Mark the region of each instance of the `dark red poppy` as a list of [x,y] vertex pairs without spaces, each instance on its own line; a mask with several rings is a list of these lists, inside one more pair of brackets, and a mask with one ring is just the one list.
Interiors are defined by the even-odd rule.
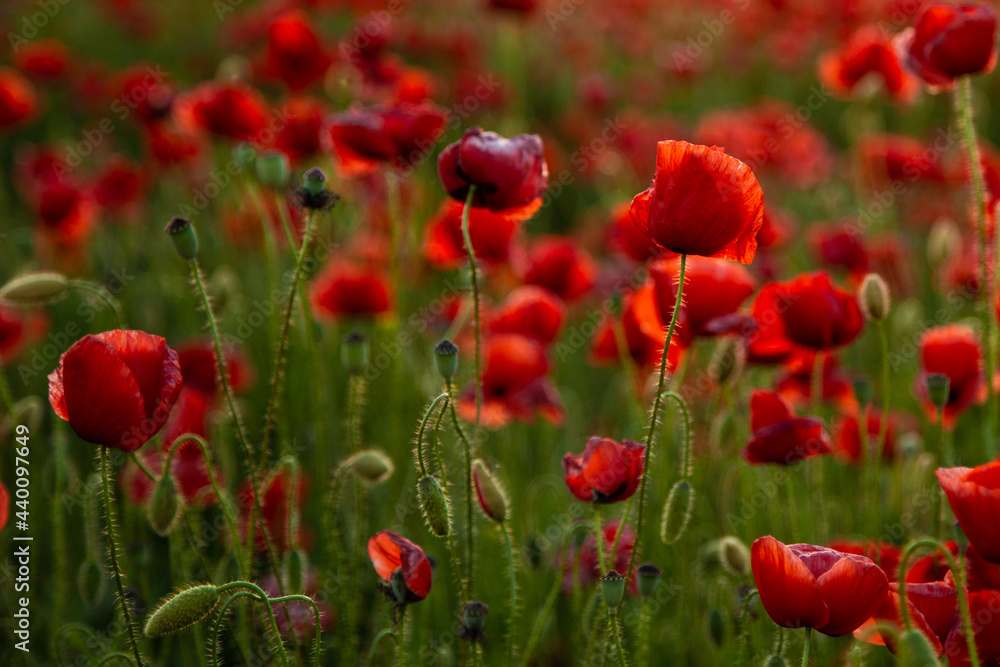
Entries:
[[[218,391],[216,357],[213,340],[206,338],[187,341],[176,346],[178,357],[182,372],[184,387],[195,390],[210,398],[216,397]],[[254,372],[249,360],[242,348],[235,345],[226,345],[223,350],[226,361],[226,370],[230,387],[235,394],[245,393],[254,382]]]
[[1000,564],[1000,462],[992,462],[972,469],[963,467],[949,468],[939,468],[936,472],[936,476],[963,531],[982,558],[991,563]]
[[786,628],[808,627],[831,636],[841,636],[851,633],[869,618],[884,602],[888,588],[888,581],[883,571],[866,557],[842,553],[828,548],[804,544],[785,545],[769,535],[756,539],[751,548],[751,566],[762,604],[775,623]]
[[273,147],[285,153],[293,165],[319,153],[321,149],[320,132],[326,112],[325,107],[320,101],[310,98],[289,99],[282,107],[280,112],[285,121],[275,132]]
[[746,336],[748,360],[752,363],[767,364],[780,363],[789,358],[795,350],[795,345],[787,336],[782,314],[789,306],[783,294],[779,293],[777,283],[772,282],[764,285],[759,291],[750,310],[755,325]]
[[959,324],[948,324],[927,329],[921,336],[919,341],[920,357],[920,369],[914,382],[914,393],[924,406],[928,419],[937,421],[937,409],[928,397],[926,389],[926,377],[931,374],[943,374],[949,377],[950,384],[949,393],[943,416],[945,426],[952,429],[958,417],[973,404],[983,401],[985,388],[982,366],[982,348],[976,333],[971,327]]
[[879,25],[867,24],[857,29],[841,48],[825,53],[819,60],[819,78],[824,85],[839,96],[849,97],[864,79],[876,76],[881,78],[887,92],[897,102],[912,102],[919,92],[919,83],[903,66],[894,48]]
[[8,492],[5,486],[0,481],[0,531],[2,531],[6,525],[9,517],[10,499]]
[[[954,585],[939,582],[930,583],[906,583],[906,601],[912,625],[923,633],[938,656],[942,653],[944,644],[957,615],[957,595]],[[898,632],[902,632],[901,599],[899,593],[899,583],[892,582],[885,599],[872,616],[873,621],[896,627]],[[885,644],[894,654],[897,649],[892,633],[880,634],[869,634],[868,643]],[[855,636],[862,635],[863,627],[855,631]]]
[[208,150],[208,146],[203,136],[184,130],[174,122],[167,121],[148,124],[145,128],[144,137],[148,152],[157,165],[163,169],[180,168],[186,170],[197,170],[205,160]]
[[857,229],[857,221],[843,220],[840,225],[820,226],[812,226],[809,231],[808,242],[813,255],[820,264],[845,269],[856,276],[863,275],[869,271],[869,256],[865,243]]
[[67,46],[55,38],[42,38],[22,45],[14,52],[14,64],[36,81],[43,82],[50,82],[59,80],[66,74],[72,56]]
[[860,137],[856,143],[856,150],[858,167],[866,182],[875,189],[884,189],[891,186],[892,182],[909,183],[923,182],[936,183],[944,183],[948,178],[948,173],[944,164],[944,154],[930,145],[914,137],[892,134],[870,134]]
[[38,223],[38,230],[45,237],[61,245],[68,246],[80,245],[90,237],[96,223],[97,207],[92,195],[81,187],[67,180],[62,182],[53,180],[44,184],[31,200]]
[[[295,546],[289,543],[289,523],[291,516],[290,498],[296,505],[297,511],[301,512],[307,496],[308,488],[307,481],[302,474],[298,474],[296,487],[293,494],[291,489],[292,477],[287,471],[283,470],[272,475],[262,498],[260,522],[255,532],[255,547],[258,552],[267,552],[267,541],[261,530],[262,526],[266,529],[276,552],[282,555]],[[245,541],[254,502],[254,490],[248,480],[241,487],[237,499],[241,511],[240,528]],[[303,524],[299,521],[299,535],[295,536],[298,546],[306,547],[310,538]]]
[[[953,584],[950,578],[950,571],[947,561],[938,550],[923,557],[913,559],[905,577],[906,583],[931,583],[941,581]],[[972,567],[975,557],[971,554],[975,550],[967,547],[968,585],[971,590],[972,583],[976,578],[972,571]],[[955,540],[943,542],[943,546],[949,551],[951,555],[957,558],[961,551]],[[995,570],[996,568],[980,560],[980,562]],[[1000,588],[1000,583],[995,587]]]
[[[623,343],[624,350],[639,367],[646,369],[658,368],[661,360],[666,336],[666,326],[661,318],[652,280],[648,280],[645,284],[635,291],[624,296],[621,318],[621,332],[624,337]],[[621,362],[621,356],[614,323],[607,319],[595,332],[591,345],[591,354],[595,362]],[[667,358],[667,370],[671,372],[678,367],[685,353],[685,345],[679,339],[672,342]]]
[[965,75],[987,73],[993,69],[997,58],[996,46],[997,16],[995,10],[987,4],[929,4],[924,6],[916,18],[914,26],[899,35],[899,47],[906,59],[906,64],[931,87],[950,88],[955,78]]
[[368,554],[378,575],[385,583],[390,585],[395,571],[400,571],[407,591],[406,602],[422,601],[430,592],[432,581],[432,571],[430,562],[421,548],[408,540],[390,531],[380,531],[368,541]]
[[541,207],[543,195],[548,183],[548,168],[544,157],[542,139],[537,135],[517,135],[509,139],[474,126],[466,130],[460,140],[447,146],[440,154],[438,160],[438,173],[445,189],[451,197],[464,203],[467,198],[470,187],[476,187],[472,205],[486,208],[522,220],[529,218]]
[[[815,353],[798,347],[793,354],[786,359],[782,374],[775,379],[775,390],[794,406],[804,408],[812,404],[813,376],[816,364]],[[834,353],[824,353],[822,372],[821,400],[825,403],[832,403],[842,414],[853,414],[857,412],[857,402],[854,392],[853,379],[843,369]]]
[[756,237],[762,225],[763,207],[763,193],[750,167],[716,147],[699,146],[680,141],[662,141],[657,144],[657,162],[652,185],[633,199],[630,211],[635,224],[659,246],[676,253],[735,260],[745,264],[751,263],[756,252],[757,242]]
[[33,118],[37,110],[38,102],[35,90],[31,83],[19,72],[11,68],[0,67],[0,129],[4,129],[18,125]]
[[[612,549],[616,540],[620,524],[618,520],[604,522],[601,531],[603,552],[610,568],[621,574],[627,571],[636,539],[636,533],[632,526],[627,524],[621,529],[622,533],[612,558]],[[588,531],[585,540],[579,548],[579,565],[575,574],[580,585],[584,587],[594,584],[605,574],[600,567],[600,559],[597,549],[597,539],[593,531]],[[572,549],[563,556],[568,562],[562,585],[563,592],[571,592],[574,587],[574,571],[573,562],[575,557],[574,550]],[[636,573],[634,569],[632,579],[629,583],[629,593],[636,593]]]
[[141,331],[116,330],[82,337],[62,355],[58,366],[49,376],[49,400],[57,415],[67,421],[80,438],[90,443],[132,452],[154,436],[165,424],[181,389],[182,378],[177,353],[167,346],[164,339]]
[[26,349],[44,336],[48,329],[48,317],[42,312],[28,312],[17,308],[13,308],[0,303],[0,361],[5,363],[14,360]]
[[[518,334],[495,334],[486,341],[483,357],[484,361],[481,422],[486,428],[497,429],[504,427],[514,420],[530,422],[539,414],[554,424],[561,424],[566,416],[557,390],[547,376],[550,365],[543,346],[536,341]],[[471,422],[475,420],[475,385],[471,382],[461,393],[457,406],[459,415],[464,419]]]
[[[689,342],[695,336],[714,336],[729,333],[745,333],[754,326],[753,317],[737,311],[753,292],[756,286],[756,280],[743,266],[729,261],[692,256],[686,259],[683,313],[683,326],[680,331],[682,339]],[[680,262],[679,258],[652,261],[649,265],[650,274],[656,287],[656,295],[661,317],[666,322],[670,321],[676,301]]]
[[533,12],[538,5],[538,0],[488,0],[489,6],[494,9],[503,10],[517,13],[526,14]]
[[392,298],[387,277],[381,271],[335,258],[310,283],[309,294],[311,303],[317,319],[324,322],[335,323],[346,319],[357,318],[369,319],[387,314],[392,309]]
[[786,337],[797,345],[816,350],[826,350],[847,345],[855,340],[864,328],[864,319],[854,293],[835,287],[827,273],[821,271],[801,275],[790,281],[776,283],[774,299],[785,307],[779,309],[778,315],[782,318]]
[[[968,599],[970,615],[973,622],[974,643],[976,647],[980,665],[1000,665],[1000,616],[997,612],[1000,607],[1000,590],[980,590],[968,592]],[[969,648],[963,624],[957,617],[944,643],[944,654],[948,659],[948,667],[970,667]]]
[[[427,222],[423,249],[426,259],[438,268],[455,268],[468,262],[462,230],[462,217],[464,205],[450,198],[444,202],[432,219]],[[484,208],[472,208],[469,214],[469,231],[476,258],[488,267],[507,263],[510,257],[513,240],[520,227],[517,221]]]
[[[860,418],[852,413],[842,418],[837,425],[834,435],[834,443],[836,447],[838,457],[852,463],[860,463],[866,458],[862,456]],[[897,441],[900,431],[906,424],[908,415],[890,411],[882,454],[883,460],[891,460],[897,455]],[[867,441],[869,452],[866,456],[873,455],[879,435],[881,426],[881,410],[868,408],[866,417]]]
[[795,417],[792,406],[777,393],[756,389],[751,396],[750,413],[750,429],[752,434],[741,455],[749,462],[756,464],[775,464],[790,465],[803,460],[831,452],[832,448],[821,420],[815,417]]
[[608,223],[606,235],[610,247],[616,252],[636,262],[642,263],[652,258],[666,254],[673,255],[667,251],[663,250],[635,225],[632,219],[629,204],[622,204],[615,207]]
[[596,267],[590,255],[573,240],[556,236],[545,236],[534,241],[528,251],[525,262],[524,277],[525,284],[541,286],[547,288],[567,302],[573,302],[587,294],[594,287]]
[[418,163],[430,155],[436,142],[444,131],[446,117],[443,109],[428,103],[398,103],[392,107],[355,108],[327,117],[321,130],[321,139],[324,147],[335,155],[339,167],[347,178],[369,174],[381,164],[391,164],[399,168],[405,168]]
[[899,547],[886,541],[877,543],[873,540],[865,542],[846,540],[836,540],[825,545],[829,548],[842,553],[859,555],[870,559],[883,570],[890,582],[895,581],[898,573],[898,566],[902,553]]
[[97,204],[113,214],[128,220],[137,220],[144,204],[148,182],[146,171],[141,166],[120,155],[114,155],[102,166],[94,184],[93,193]]
[[579,455],[567,453],[562,460],[564,479],[572,494],[583,502],[612,503],[623,501],[632,496],[638,487],[644,466],[644,446],[630,440],[617,441],[596,436],[589,439],[583,453]]
[[531,285],[524,285],[512,290],[507,297],[490,315],[489,330],[493,333],[512,333],[524,335],[534,339],[547,346],[558,338],[566,318],[566,305],[559,297],[547,289]]
[[332,57],[324,46],[322,38],[313,23],[304,12],[296,9],[290,9],[277,16],[268,27],[267,56],[267,74],[281,80],[293,91],[300,91],[322,80],[332,61]]
[[148,123],[164,119],[170,115],[175,93],[173,86],[167,80],[172,76],[160,64],[138,62],[112,76],[107,86],[107,92],[112,110],[120,115],[126,113],[128,118],[144,123]]
[[194,130],[199,130],[237,141],[259,142],[268,123],[268,109],[266,101],[256,89],[241,81],[207,81],[179,95],[174,106],[174,115],[184,127]]

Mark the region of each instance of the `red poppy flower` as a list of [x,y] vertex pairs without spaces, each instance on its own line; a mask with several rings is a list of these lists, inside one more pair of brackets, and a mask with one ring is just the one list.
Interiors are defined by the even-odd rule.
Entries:
[[870,559],[883,570],[890,582],[895,581],[898,571],[898,566],[902,553],[899,547],[887,542],[881,542],[877,543],[873,540],[865,542],[846,540],[836,540],[825,545],[829,548],[842,553],[859,555]]
[[421,548],[408,540],[390,531],[380,531],[368,541],[368,555],[379,576],[385,583],[390,584],[393,576],[397,570],[401,571],[403,581],[407,590],[406,601],[411,602],[422,600],[429,594],[432,582],[432,570],[428,559]]
[[[906,600],[910,618],[913,625],[924,634],[937,656],[942,653],[944,644],[957,615],[957,594],[954,586],[940,582],[932,583],[906,583]],[[872,621],[889,624],[898,628],[898,632],[902,632],[901,599],[898,592],[900,584],[892,582],[885,599],[872,616]],[[897,649],[892,634],[863,633],[867,629],[863,626],[854,632],[856,637],[867,634],[869,643],[886,645],[894,654]]]
[[[184,387],[197,391],[210,398],[215,398],[218,388],[215,350],[213,341],[207,338],[187,341],[176,346],[178,357],[182,372]],[[235,345],[224,346],[223,353],[226,359],[226,371],[231,389],[236,395],[247,392],[254,381],[254,372],[249,360],[242,348]]]
[[762,604],[774,622],[785,628],[808,627],[831,636],[842,636],[852,632],[869,618],[884,602],[888,588],[887,576],[869,559],[859,555],[845,554],[828,548],[804,544],[785,545],[769,535],[758,539],[752,544],[751,565]]
[[821,420],[814,417],[795,417],[792,406],[777,393],[756,389],[751,396],[750,415],[750,427],[752,434],[741,454],[748,462],[758,464],[770,463],[788,465],[813,457],[829,453],[832,449]]
[[909,136],[890,134],[869,134],[859,138],[856,145],[858,167],[866,182],[876,189],[884,189],[891,186],[892,182],[909,183],[921,182],[944,183],[948,178],[942,152],[920,140]]
[[572,494],[583,502],[613,503],[625,500],[632,496],[638,487],[644,466],[644,446],[630,440],[616,441],[595,436],[589,439],[583,453],[579,455],[567,453],[563,459],[564,479]]
[[633,199],[630,211],[635,224],[659,246],[676,253],[735,260],[745,264],[751,263],[756,252],[756,237],[762,224],[763,208],[763,193],[750,167],[716,147],[699,146],[680,141],[662,141],[657,144],[657,162],[652,185]]
[[536,340],[547,346],[558,338],[566,318],[566,305],[560,298],[547,289],[531,285],[524,285],[512,290],[502,304],[491,313],[489,327],[491,333],[511,333],[520,334]]
[[826,272],[816,272],[801,275],[790,281],[776,283],[775,299],[786,306],[779,311],[787,338],[797,345],[816,350],[825,350],[846,345],[854,341],[860,334],[864,326],[864,319],[854,294],[835,286]]
[[991,563],[1000,564],[1000,462],[992,462],[972,469],[963,467],[950,468],[939,468],[936,472],[936,476],[963,531],[982,558]]
[[[661,318],[652,280],[648,280],[644,285],[634,292],[625,295],[621,320],[625,351],[640,368],[658,368],[661,360],[666,336],[666,326]],[[598,328],[593,337],[591,345],[591,355],[596,362],[621,362],[621,357],[613,323],[608,319]],[[671,372],[678,367],[686,349],[682,341],[676,339],[670,346],[667,362],[667,370]]]
[[795,350],[795,345],[787,336],[782,314],[788,307],[785,295],[780,293],[777,284],[772,282],[764,285],[759,291],[750,309],[755,325],[747,334],[747,358],[750,363],[770,364],[783,362],[791,356]]
[[525,264],[524,279],[525,284],[546,287],[567,302],[573,302],[587,294],[594,287],[596,267],[590,255],[571,239],[555,236],[546,236],[535,240],[528,251]]
[[519,13],[526,14],[533,12],[538,5],[538,0],[488,0],[489,6],[494,9],[503,10]]
[[451,197],[464,203],[467,198],[470,187],[476,186],[472,204],[476,207],[484,207],[520,220],[527,220],[541,207],[543,195],[548,183],[548,169],[543,152],[542,139],[537,135],[517,135],[509,139],[474,126],[466,130],[460,140],[447,146],[438,157],[438,173],[445,189]]
[[30,119],[35,115],[37,108],[37,98],[35,90],[31,83],[19,72],[11,68],[0,67],[0,130],[18,125]]
[[775,207],[765,204],[761,227],[757,235],[758,250],[780,247],[785,244],[791,235],[794,224],[792,217],[789,213]]
[[[861,448],[861,439],[860,420],[858,416],[851,414],[841,418],[834,435],[834,440],[838,456],[852,463],[861,463],[864,459]],[[882,454],[883,460],[892,460],[897,452],[897,439],[900,431],[905,425],[907,415],[890,411]],[[873,456],[881,426],[881,410],[868,408],[866,420],[867,443],[870,452],[866,456]]]
[[[930,583],[942,581],[953,585],[947,561],[940,552],[936,551],[926,556],[912,560],[905,577],[906,583]],[[975,559],[974,548],[968,547],[966,551],[967,579],[967,584],[970,590],[974,588],[972,584],[977,578],[972,572]],[[955,540],[943,542],[943,546],[957,559],[961,550]],[[997,568],[980,560],[979,562],[995,570]],[[998,582],[996,588],[1000,588],[1000,582]]]
[[393,305],[388,280],[380,271],[334,258],[310,284],[309,294],[311,303],[318,321],[333,323],[352,318],[373,318],[389,313]]
[[809,231],[808,240],[813,255],[818,262],[827,266],[843,268],[855,275],[865,275],[869,270],[869,257],[865,243],[859,233],[855,232],[855,220],[843,220],[840,225],[822,226],[812,226]]
[[283,81],[292,91],[302,90],[322,80],[333,59],[323,45],[322,38],[311,21],[304,12],[293,9],[284,12],[275,18],[268,27],[267,56],[267,64],[268,74]]
[[344,112],[328,116],[321,130],[321,139],[325,148],[335,155],[339,167],[348,178],[370,174],[380,163],[389,163],[399,168],[404,168],[418,163],[428,155],[443,132],[446,118],[444,110],[431,104],[398,103],[394,106],[369,108],[353,107]]
[[317,100],[310,98],[289,99],[282,107],[280,112],[285,121],[275,132],[273,146],[287,155],[292,164],[299,164],[302,160],[318,154],[321,149],[320,133],[325,113],[325,106]]
[[129,110],[128,118],[133,118],[142,123],[149,123],[164,119],[170,115],[175,93],[173,86],[166,81],[171,75],[159,64],[138,62],[112,76],[107,86],[109,101],[114,109]]
[[995,10],[987,4],[930,4],[924,6],[916,18],[914,26],[899,35],[899,46],[909,67],[931,87],[948,88],[958,76],[991,72],[997,57],[996,46],[997,18]]
[[[295,545],[289,544],[289,525],[291,509],[289,505],[290,495],[294,495],[293,501],[301,512],[307,496],[307,482],[303,475],[298,475],[295,493],[291,493],[292,476],[283,470],[272,476],[261,500],[261,523],[255,532],[255,547],[258,552],[267,552],[267,542],[261,530],[262,525],[267,531],[277,554],[284,554]],[[237,499],[240,505],[241,515],[240,528],[245,540],[254,503],[254,489],[248,480],[242,485]],[[299,534],[296,539],[300,546],[307,547],[301,543],[310,539],[300,521]]]
[[14,52],[14,64],[34,79],[41,82],[49,82],[59,80],[66,74],[71,57],[69,49],[61,42],[53,38],[43,38],[22,45]]
[[[753,319],[750,315],[738,313],[738,309],[756,288],[756,280],[743,266],[729,261],[692,256],[686,262],[683,313],[683,326],[680,332],[682,339],[689,342],[696,336],[713,336],[728,333],[743,333],[753,327]],[[653,261],[649,266],[650,274],[654,282],[661,318],[668,323],[672,316],[677,293],[677,284],[680,268],[680,258]]]
[[147,182],[146,174],[142,166],[120,155],[115,155],[104,164],[97,175],[93,190],[94,198],[99,205],[113,214],[129,220],[138,219],[145,201]]
[[852,94],[859,83],[870,76],[880,76],[888,93],[896,102],[912,102],[919,92],[919,83],[903,66],[895,50],[878,25],[868,24],[857,29],[840,49],[828,52],[819,59],[819,77],[821,82],[835,94],[846,97]]
[[8,492],[5,486],[0,481],[0,530],[1,532],[6,525],[9,517],[10,501]]
[[944,425],[949,428],[953,427],[958,417],[975,402],[980,402],[984,397],[985,386],[982,368],[982,349],[977,335],[970,326],[957,324],[950,324],[930,328],[922,334],[919,341],[920,357],[920,370],[914,382],[914,392],[924,406],[928,419],[936,421],[937,410],[926,393],[926,376],[932,374],[945,374],[950,380],[949,396],[944,407]]
[[145,143],[149,153],[160,168],[167,169],[178,167],[188,170],[197,170],[205,159],[208,149],[207,143],[202,136],[183,130],[176,124],[172,122],[160,122],[146,125],[144,135]]
[[[1000,607],[1000,590],[982,590],[969,592],[968,597],[970,616],[973,621],[974,642],[981,665],[997,665],[1000,661],[1000,616],[997,612]],[[963,624],[960,620],[956,619],[944,643],[944,654],[948,659],[948,667],[969,667],[971,663],[968,646]]]
[[[467,262],[467,256],[462,229],[463,204],[449,198],[427,224],[423,250],[428,261],[438,268],[455,268]],[[509,261],[513,239],[520,228],[517,221],[483,208],[472,207],[469,216],[469,231],[476,259],[487,266],[501,265]]]
[[608,223],[606,235],[610,248],[616,252],[636,262],[643,263],[648,260],[666,253],[672,255],[661,248],[654,242],[633,223],[629,204],[622,204],[615,207]]
[[[484,347],[483,396],[481,422],[486,428],[495,429],[502,428],[514,420],[529,422],[538,414],[555,424],[561,424],[565,417],[565,412],[556,389],[547,377],[549,363],[543,346],[536,341],[518,334],[499,334],[489,337]],[[462,392],[457,404],[458,413],[464,419],[471,422],[475,420],[475,385],[471,382]]]
[[[611,554],[621,523],[617,520],[604,522],[601,530],[602,546],[609,568],[619,573],[626,573],[635,544],[636,536],[635,530],[629,525],[624,525],[616,550],[610,559]],[[591,585],[598,581],[605,573],[601,571],[599,555],[597,551],[597,539],[592,531],[588,531],[584,542],[579,548],[579,565],[576,574],[580,585],[584,587]],[[563,557],[568,560],[562,586],[564,592],[571,592],[574,587],[574,571],[573,563],[575,555],[572,548]],[[634,569],[632,579],[629,583],[629,593],[636,593],[636,573]]]
[[175,116],[186,128],[198,130],[237,141],[258,141],[268,122],[268,111],[266,102],[259,92],[247,84],[240,81],[211,81],[203,83],[180,95],[176,101],[174,109]]
[[167,346],[164,339],[141,331],[116,330],[82,337],[62,355],[58,366],[49,376],[49,400],[57,415],[68,422],[78,436],[87,442],[132,452],[154,436],[165,424],[181,389],[182,376],[176,352]]
[[0,361],[5,363],[14,360],[26,349],[44,336],[48,329],[48,318],[43,312],[27,312],[17,308],[9,307],[0,302]]
[[43,236],[61,245],[68,246],[80,245],[88,239],[96,224],[97,208],[94,200],[90,193],[69,181],[61,182],[52,180],[44,184],[33,198],[33,205],[40,232]]
[[[784,373],[775,379],[775,390],[795,406],[803,408],[812,404],[812,393],[813,375],[815,371],[815,353],[798,348],[784,363]],[[838,358],[832,353],[824,353],[822,372],[821,400],[825,403],[833,403],[842,414],[853,414],[857,412],[857,402],[854,392],[853,380],[841,367]]]

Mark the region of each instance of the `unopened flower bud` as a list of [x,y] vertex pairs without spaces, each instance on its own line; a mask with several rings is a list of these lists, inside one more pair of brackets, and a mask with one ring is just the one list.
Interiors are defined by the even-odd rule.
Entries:
[[718,648],[722,646],[725,640],[725,621],[721,612],[718,608],[712,608],[709,612],[706,622],[708,635],[713,644]]
[[659,582],[662,572],[658,567],[651,563],[646,563],[641,565],[637,569],[637,587],[640,594],[644,597],[649,597],[654,594]]
[[938,660],[937,652],[932,646],[923,632],[914,627],[901,634],[896,648],[897,664],[901,667],[935,667],[940,664]]
[[476,460],[473,465],[473,479],[481,509],[487,517],[498,523],[503,523],[507,519],[508,500],[503,487],[493,474],[488,465],[481,460]]
[[751,561],[751,555],[749,550],[745,544],[738,538],[732,535],[721,538],[718,542],[719,561],[723,569],[731,574],[740,576],[744,576],[750,573]]
[[301,593],[304,589],[304,578],[307,567],[306,556],[298,549],[293,549],[285,556],[283,566],[285,582],[285,586],[288,592],[293,593]]
[[194,227],[189,219],[181,217],[174,217],[164,230],[170,238],[176,252],[184,259],[189,261],[195,259],[198,254],[198,239]]
[[349,373],[354,375],[361,374],[367,365],[369,356],[369,346],[367,338],[362,334],[358,332],[353,332],[342,338],[341,353],[341,361],[343,366]]
[[440,342],[434,349],[436,368],[440,375],[447,380],[454,376],[457,371],[458,361],[458,348],[450,341],[446,339]]
[[205,584],[188,588],[167,597],[164,601],[149,617],[144,629],[145,635],[150,638],[156,638],[181,631],[207,618],[217,607],[220,597],[217,586]]
[[711,359],[708,370],[710,377],[715,384],[721,385],[732,379],[738,378],[745,366],[746,358],[746,351],[741,339],[734,337],[724,337],[718,343]]
[[377,484],[382,482],[392,475],[394,468],[393,462],[385,453],[378,450],[363,450],[352,456],[345,462],[349,470],[358,478],[370,484]]
[[407,602],[409,593],[409,591],[406,586],[404,574],[401,567],[395,570],[391,575],[390,582],[390,588],[394,597],[398,602],[403,603]]
[[857,377],[854,381],[854,390],[855,396],[860,406],[864,407],[870,404],[873,396],[873,387],[871,382],[865,377]]
[[428,476],[418,480],[418,500],[427,526],[432,533],[439,537],[445,537],[451,533],[451,508],[449,499],[443,488],[435,477]]
[[474,642],[481,642],[487,638],[484,631],[485,619],[489,612],[489,608],[485,603],[478,601],[470,601],[464,605],[462,610],[463,618],[463,623],[459,631],[460,638]]
[[692,486],[685,480],[680,480],[674,484],[669,494],[662,513],[660,532],[662,541],[666,544],[675,544],[684,534],[692,516],[695,492]]
[[946,375],[939,373],[931,373],[926,376],[925,381],[928,398],[936,407],[940,409],[947,405],[950,391],[950,378]]
[[325,174],[319,167],[313,167],[303,174],[303,188],[312,195],[317,195],[323,191],[327,179]]
[[934,223],[928,235],[927,250],[928,262],[932,268],[939,268],[959,252],[962,242],[961,233],[954,221],[947,218],[942,218]]
[[763,662],[764,667],[789,667],[789,663],[787,661],[782,655],[772,654],[765,659],[764,664]]
[[611,570],[601,578],[601,596],[605,603],[612,609],[616,609],[620,604],[624,596],[625,586],[625,577],[614,570]]
[[59,300],[67,294],[69,287],[69,280],[61,274],[53,272],[38,272],[22,275],[14,278],[7,282],[0,290],[0,300],[4,301],[18,307],[34,307]]
[[161,537],[165,537],[170,534],[180,518],[183,508],[176,486],[169,472],[165,472],[156,484],[147,508],[149,521],[154,531]]
[[888,316],[891,305],[891,300],[888,286],[883,278],[875,273],[869,273],[864,278],[858,292],[857,299],[863,313],[868,321],[879,321],[884,319]]
[[290,165],[288,157],[284,152],[276,150],[267,150],[256,159],[256,171],[258,180],[263,184],[275,188],[281,188],[287,185],[290,177]]

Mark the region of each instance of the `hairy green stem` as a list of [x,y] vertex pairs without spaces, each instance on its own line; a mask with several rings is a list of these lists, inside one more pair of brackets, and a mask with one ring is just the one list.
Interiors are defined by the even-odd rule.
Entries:
[[470,278],[473,292],[475,345],[474,359],[475,387],[475,427],[477,431],[480,427],[483,396],[483,380],[481,370],[481,327],[480,302],[475,255],[470,232],[469,221],[475,190],[475,186],[470,186],[469,191],[463,209],[461,226],[470,269]]

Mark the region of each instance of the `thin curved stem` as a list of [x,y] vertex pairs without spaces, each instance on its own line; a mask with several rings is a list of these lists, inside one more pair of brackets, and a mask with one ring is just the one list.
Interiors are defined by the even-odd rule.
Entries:
[[283,644],[276,620],[267,595],[260,587],[250,582],[244,581],[235,581],[218,587],[219,593],[236,588],[245,588],[254,592],[255,596],[264,606],[273,634],[274,634],[281,663],[284,667],[288,667],[288,657]]
[[470,186],[469,191],[463,209],[461,226],[469,264],[474,304],[474,324],[476,344],[474,361],[475,383],[475,429],[480,429],[483,395],[483,380],[481,372],[481,333],[480,302],[475,255],[469,225],[470,214],[476,186]]
[[465,434],[458,420],[453,393],[453,385],[450,378],[446,385],[446,390],[450,398],[448,405],[454,427],[464,447],[465,461],[465,472],[466,528],[465,578],[466,600],[472,600],[472,586],[474,578],[474,535],[472,490],[472,444]]
[[322,637],[321,616],[319,608],[316,602],[310,597],[304,595],[295,594],[274,598],[270,598],[269,603],[280,603],[284,604],[294,601],[300,601],[309,603],[313,609],[315,624],[315,632],[313,654],[313,663],[314,667],[318,667],[322,648]]
[[104,287],[88,281],[82,280],[70,280],[68,284],[71,288],[92,293],[96,295],[108,305],[113,310],[119,330],[127,330],[127,325],[125,316],[120,302]]
[[398,638],[394,630],[390,628],[385,628],[376,635],[373,640],[367,656],[366,665],[372,665],[376,651],[382,640],[386,637],[392,637],[394,641],[398,642]]
[[209,651],[211,658],[213,667],[221,667],[222,661],[218,654],[221,644],[221,635],[226,615],[230,607],[237,601],[242,598],[247,597],[257,599],[257,594],[252,591],[238,591],[228,598],[220,607],[216,615],[211,634],[212,638],[211,648]]
[[422,477],[427,477],[427,472],[423,452],[424,433],[432,415],[434,410],[440,401],[444,400],[446,403],[442,411],[447,407],[447,402],[450,398],[448,393],[444,392],[435,398],[428,406],[421,421],[418,433],[416,446],[418,462]]
[[743,667],[749,659],[748,651],[750,635],[749,624],[749,613],[750,607],[755,597],[759,597],[759,591],[755,588],[745,598],[741,607],[739,644],[736,664],[740,667]]

